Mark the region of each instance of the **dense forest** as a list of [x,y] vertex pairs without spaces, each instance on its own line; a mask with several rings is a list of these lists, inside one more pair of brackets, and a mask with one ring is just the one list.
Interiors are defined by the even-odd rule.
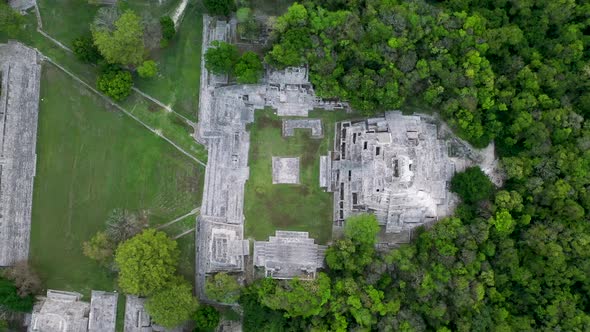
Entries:
[[437,111],[459,135],[479,147],[494,141],[507,179],[503,188],[494,188],[477,168],[455,176],[450,187],[463,199],[454,216],[440,222],[428,230],[421,230],[412,244],[383,254],[373,250],[375,223],[369,215],[347,222],[345,237],[332,245],[327,254],[328,269],[315,282],[260,280],[247,288],[240,300],[245,312],[245,331],[315,330],[398,331],[590,331],[590,121],[590,2],[581,0],[454,0],[435,2],[384,0],[314,0],[292,5],[286,14],[277,19],[272,38],[274,42],[265,60],[278,67],[309,64],[311,81],[321,97],[343,99],[368,115],[410,104]]

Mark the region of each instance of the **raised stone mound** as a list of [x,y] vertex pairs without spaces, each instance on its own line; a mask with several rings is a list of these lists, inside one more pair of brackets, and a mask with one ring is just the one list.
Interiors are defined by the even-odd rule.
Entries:
[[[390,245],[409,241],[412,229],[423,224],[433,222],[450,214],[457,201],[456,196],[448,191],[448,183],[455,172],[457,163],[464,165],[476,163],[467,155],[449,156],[449,142],[439,137],[437,125],[434,118],[419,115],[405,116],[398,112],[387,112],[385,117],[368,119],[363,121],[337,123],[335,135],[334,151],[330,158],[323,158],[320,182],[326,186],[327,191],[334,192],[334,231],[338,231],[349,216],[364,212],[374,213],[382,227],[380,238],[381,245]],[[330,171],[326,170],[326,165],[330,165]]]
[[273,184],[299,184],[299,171],[300,157],[272,157],[272,178]]
[[32,200],[36,161],[36,147],[39,95],[40,75],[40,66],[37,52],[17,42],[11,42],[7,44],[0,44],[0,72],[1,82],[0,107],[0,266],[6,266],[18,261],[28,260]]

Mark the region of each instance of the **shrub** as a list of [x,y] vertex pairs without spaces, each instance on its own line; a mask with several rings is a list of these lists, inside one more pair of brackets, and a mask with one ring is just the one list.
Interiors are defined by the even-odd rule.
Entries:
[[86,36],[81,36],[75,39],[73,43],[73,51],[77,58],[81,61],[87,63],[97,63],[102,57],[96,46],[94,44],[91,35],[84,35]]
[[245,84],[250,84],[257,83],[261,77],[263,73],[263,66],[261,61],[257,54],[253,52],[249,51],[244,53],[235,66],[234,71],[238,83]]
[[218,326],[220,319],[220,315],[218,311],[214,307],[206,305],[202,305],[197,310],[194,315],[194,320],[196,324],[196,327],[194,331],[213,330]]
[[192,296],[192,286],[180,278],[167,287],[155,293],[146,303],[146,309],[153,321],[162,326],[169,328],[177,326],[190,319],[197,307],[197,300]]
[[475,203],[490,198],[494,188],[494,186],[490,180],[478,166],[468,168],[463,172],[455,174],[451,181],[451,191],[457,193],[465,203]]
[[17,288],[14,283],[4,278],[0,278],[0,306],[7,309],[11,311],[22,312],[26,312],[31,311],[34,303],[34,298],[31,294],[23,297],[19,296]]
[[160,25],[162,32],[162,39],[166,41],[167,42],[171,40],[174,36],[176,32],[173,20],[168,16],[162,16],[160,19]]
[[158,70],[156,62],[152,60],[146,60],[148,61],[144,61],[142,65],[137,68],[137,72],[140,77],[145,78],[149,78],[154,77],[157,73]]
[[206,51],[205,56],[205,67],[213,73],[216,74],[232,74],[235,65],[239,58],[238,50],[236,46],[225,42],[215,41],[211,44],[214,45]]
[[209,14],[216,16],[228,16],[232,12],[236,10],[235,0],[204,0],[204,4]]
[[237,281],[234,277],[223,272],[220,272],[212,277],[207,279],[205,286],[205,293],[210,299],[225,303],[233,303],[237,301],[239,297],[240,293],[240,286]]
[[123,100],[130,95],[133,84],[133,80],[130,72],[122,70],[120,68],[112,66],[108,66],[99,76],[97,80],[97,86],[98,90],[117,101]]

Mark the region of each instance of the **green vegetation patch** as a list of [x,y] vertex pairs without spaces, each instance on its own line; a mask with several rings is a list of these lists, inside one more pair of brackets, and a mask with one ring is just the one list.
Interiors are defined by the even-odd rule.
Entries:
[[[160,138],[151,133],[131,119],[107,106],[103,101],[51,65],[45,65],[43,69],[37,150],[38,158],[34,192],[30,255],[33,265],[39,272],[46,287],[59,289],[80,291],[88,296],[91,289],[115,290],[114,275],[83,255],[82,242],[88,240],[96,232],[104,229],[107,216],[115,208],[123,208],[133,211],[148,210],[151,224],[165,223],[192,210],[201,200],[204,169]],[[180,264],[192,264],[195,259],[183,256],[185,260]]]
[[167,47],[156,52],[151,55],[158,63],[158,76],[148,79],[137,79],[136,84],[139,89],[151,95],[170,106],[177,112],[192,120],[196,119],[199,99],[199,93],[201,69],[200,65],[201,61],[202,25],[202,9],[195,5],[188,5],[183,19],[176,34]]
[[[320,243],[327,243],[331,240],[332,218],[332,194],[324,192],[319,186],[319,163],[320,155],[325,155],[333,146],[334,123],[340,119],[351,116],[343,112],[334,112],[318,111],[310,113],[310,118],[321,118],[323,123],[324,139],[311,139],[309,130],[296,129],[293,137],[282,137],[282,123],[280,118],[273,114],[273,110],[267,109],[263,111],[256,111],[255,123],[250,126],[251,141],[249,157],[250,177],[246,184],[245,201],[245,228],[246,236],[259,240],[265,240],[277,230],[307,231]],[[300,157],[300,185],[272,184],[272,156],[285,157]]]

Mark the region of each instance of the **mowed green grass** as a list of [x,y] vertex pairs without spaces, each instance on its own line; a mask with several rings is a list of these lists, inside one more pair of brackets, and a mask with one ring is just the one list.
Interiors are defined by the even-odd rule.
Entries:
[[[111,290],[116,288],[114,275],[82,254],[82,243],[104,227],[104,220],[112,209],[149,210],[150,224],[160,224],[187,213],[201,202],[204,169],[160,138],[146,130],[134,121],[109,107],[100,99],[51,65],[46,63],[43,68],[37,148],[37,168],[34,191],[30,258],[47,288],[78,291],[88,295],[92,289]],[[190,251],[194,252],[194,244],[186,252],[180,265],[194,264],[194,257],[188,257]]]
[[201,70],[200,66],[201,58],[202,31],[203,27],[202,17],[203,13],[200,5],[189,4],[187,8],[183,19],[174,38],[167,47],[151,54],[151,56],[158,64],[159,73],[156,78],[146,79],[137,78],[136,85],[139,89],[153,96],[171,107],[175,111],[194,121],[197,117]]
[[[202,30],[202,5],[194,0],[190,0],[185,11],[184,17],[174,38],[166,48],[153,51],[148,57],[157,62],[160,70],[156,78],[147,79],[135,78],[135,86],[171,107],[175,111],[192,120],[196,120],[199,96]],[[74,40],[80,36],[89,33],[89,27],[95,16],[100,6],[89,4],[87,0],[38,0],[43,23],[43,30],[67,46],[71,48]],[[123,8],[133,9],[141,17],[150,17],[155,20],[164,15],[172,15],[180,0],[169,0],[159,7],[157,0],[132,0],[124,2]]]
[[[280,118],[268,109],[263,111],[256,111],[254,124],[250,125],[251,140],[249,157],[250,177],[246,183],[245,204],[245,228],[246,236],[258,240],[265,240],[277,230],[309,231],[311,237],[324,244],[331,240],[332,218],[332,194],[324,192],[319,186],[319,163],[320,155],[326,155],[327,151],[332,149],[334,126],[335,121],[351,116],[343,112],[334,112],[316,111],[310,113],[310,117],[323,119],[324,139],[311,139],[309,130],[295,130],[295,136],[286,138],[282,137],[281,127],[282,123]],[[272,184],[272,156],[285,157],[300,157],[300,185]]]

